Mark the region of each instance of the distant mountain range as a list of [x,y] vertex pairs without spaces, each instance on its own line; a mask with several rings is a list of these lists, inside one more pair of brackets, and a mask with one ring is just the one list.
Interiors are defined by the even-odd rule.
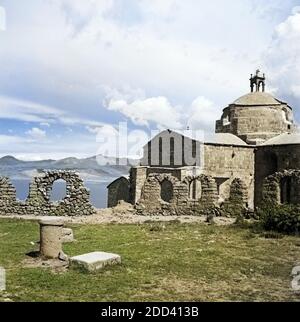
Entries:
[[108,181],[111,179],[124,175],[128,175],[130,167],[129,165],[138,164],[138,160],[123,159],[101,156],[101,155],[81,159],[73,157],[66,158],[59,160],[24,161],[18,159],[12,156],[5,156],[0,159],[0,176],[6,176],[15,179],[28,179],[38,174],[42,170],[74,170],[80,173],[81,177],[85,180],[98,181]]

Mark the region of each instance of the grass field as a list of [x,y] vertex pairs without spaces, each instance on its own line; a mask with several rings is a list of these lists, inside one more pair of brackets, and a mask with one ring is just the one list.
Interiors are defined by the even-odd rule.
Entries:
[[176,222],[167,224],[163,227],[157,224],[131,225],[79,225],[73,226],[76,242],[64,245],[64,251],[69,255],[76,255],[97,250],[113,252],[122,255],[123,264],[95,274],[88,274],[70,270],[58,273],[48,268],[27,268],[22,264],[28,252],[35,249],[31,242],[39,239],[38,223],[18,220],[1,219],[0,224],[0,265],[7,270],[7,292],[0,294],[0,301],[7,297],[14,301],[298,301],[300,297],[291,290],[291,272],[296,262],[300,262],[300,237],[285,236],[278,238],[268,238],[261,232],[256,232],[249,227],[219,226],[210,226],[202,224],[180,224]]

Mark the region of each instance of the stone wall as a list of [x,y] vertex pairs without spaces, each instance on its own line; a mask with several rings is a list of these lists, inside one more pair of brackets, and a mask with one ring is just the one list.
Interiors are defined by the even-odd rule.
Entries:
[[182,169],[174,169],[170,168],[154,167],[141,166],[139,167],[132,167],[130,171],[130,176],[129,180],[130,184],[130,203],[135,204],[140,200],[142,192],[142,189],[146,181],[148,176],[152,174],[168,174],[175,177],[179,180],[183,179],[182,178]]
[[[85,187],[82,179],[73,171],[58,171],[44,171],[41,176],[35,177],[29,187],[29,195],[25,202],[17,201],[15,188],[11,184],[7,178],[0,178],[0,215],[19,215],[62,216],[90,215],[96,212],[90,203],[89,198],[89,191]],[[66,197],[62,200],[58,202],[51,202],[50,199],[51,190],[54,182],[59,179],[66,180]]]
[[0,177],[0,205],[13,204],[15,201],[16,203],[16,191],[12,184],[10,182],[8,178]]
[[203,173],[214,178],[216,180],[218,187],[219,201],[223,202],[230,197],[231,184],[235,178],[241,178],[247,189],[247,203],[250,208],[254,208],[254,179],[255,171],[254,166],[255,152],[253,147],[249,147],[209,144],[205,144],[204,149],[204,166]]
[[277,100],[277,104],[271,105],[249,105],[245,106],[232,104],[225,108],[221,120],[216,122],[216,133],[231,133],[236,135],[249,144],[257,144],[283,133],[290,133],[295,131],[295,126],[293,123],[293,116],[291,108],[286,103],[279,103]]
[[[139,213],[148,213],[195,214],[202,214],[208,209],[214,208],[216,209],[225,204],[229,207],[233,204],[236,197],[242,206],[239,208],[254,208],[254,164],[255,152],[253,147],[249,146],[234,146],[223,144],[204,144],[204,158],[203,167],[184,167],[180,168],[150,167],[145,166],[135,167],[131,169],[130,178],[130,183],[131,203],[136,206]],[[164,180],[169,180],[172,184],[169,192],[173,194],[172,198],[168,198],[161,195],[161,185]],[[195,199],[191,197],[191,181],[199,181],[199,183],[194,183],[195,188],[198,184],[201,190],[201,197]],[[240,201],[238,193],[243,194]],[[239,181],[235,180],[239,177]]]
[[248,191],[247,187],[243,181],[239,178],[235,178],[232,182],[230,186],[230,195],[228,199],[227,198],[222,206],[221,204],[221,213],[225,216],[236,217],[242,214],[244,210],[248,210]]
[[276,173],[265,178],[263,184],[262,194],[262,198],[263,202],[274,204],[300,204],[300,170],[284,170],[286,171]]
[[300,144],[291,144],[289,145],[265,146],[261,146],[257,148],[255,155],[255,206],[259,206],[263,199],[262,193],[263,193],[262,189],[265,178],[278,172],[282,172],[285,170],[296,170],[300,169]]
[[[136,205],[137,213],[141,215],[154,215],[158,214],[167,215],[199,215],[206,214],[207,211],[218,207],[217,203],[218,199],[217,192],[217,186],[215,180],[211,177],[203,175],[192,177],[194,176],[187,177],[182,181],[175,177],[169,174],[150,174],[145,183],[142,190],[141,198]],[[199,181],[201,185],[201,194],[198,199],[192,199],[190,193],[190,185],[193,180]],[[170,198],[169,202],[162,198],[169,193]],[[163,191],[165,186],[168,190],[167,192]],[[166,181],[170,183],[166,186]]]
[[141,195],[142,189],[147,177],[147,167],[132,167],[130,171],[130,179],[129,177],[130,185],[130,201],[132,204],[136,204],[141,197]]
[[[166,169],[160,168],[157,174],[154,168],[141,167],[139,168],[134,168],[131,174],[131,182],[139,182],[140,196],[139,200],[134,203],[137,214],[142,215],[205,215],[213,213],[215,215],[236,216],[241,214],[244,210],[248,210],[249,206],[249,188],[241,178],[230,178],[229,183],[229,192],[227,197],[220,203],[218,192],[218,186],[216,180],[211,176],[202,174],[198,175],[183,175],[190,172],[186,168],[180,169]],[[136,176],[138,170],[142,170],[143,175],[141,180]]]

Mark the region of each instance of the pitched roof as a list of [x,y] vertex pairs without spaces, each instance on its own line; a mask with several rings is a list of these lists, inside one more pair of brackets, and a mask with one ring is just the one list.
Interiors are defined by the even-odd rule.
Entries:
[[204,143],[221,144],[230,145],[240,145],[247,146],[247,143],[235,135],[234,135],[230,133],[215,133],[211,134],[205,134],[205,135]]
[[300,133],[295,133],[289,134],[285,133],[287,134],[282,134],[275,137],[263,143],[262,146],[277,145],[281,145],[296,144],[300,144]]
[[[157,135],[151,139],[151,141],[158,137],[161,137],[165,135],[177,135],[189,138],[189,139],[204,143],[211,144],[230,145],[247,146],[247,143],[246,143],[241,139],[235,135],[230,133],[211,133],[200,131],[194,131],[188,130],[184,131],[178,130],[170,130],[170,129],[161,132]],[[147,145],[146,143],[145,148]]]

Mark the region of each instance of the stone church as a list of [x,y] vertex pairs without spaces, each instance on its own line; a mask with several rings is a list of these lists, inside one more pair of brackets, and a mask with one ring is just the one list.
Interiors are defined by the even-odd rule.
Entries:
[[280,100],[265,92],[265,75],[257,71],[250,79],[250,93],[239,98],[225,108],[220,120],[216,120],[216,127],[214,136],[193,137],[193,135],[170,130],[163,131],[151,140],[144,148],[144,153],[139,166],[131,168],[129,178],[123,177],[116,180],[108,186],[108,207],[115,207],[121,199],[132,204],[138,213],[147,214],[199,215],[214,210],[221,214],[230,215],[235,211],[244,209],[251,211],[265,200],[278,204],[287,203],[295,204],[300,203],[300,136],[297,132],[293,117],[292,107]]

